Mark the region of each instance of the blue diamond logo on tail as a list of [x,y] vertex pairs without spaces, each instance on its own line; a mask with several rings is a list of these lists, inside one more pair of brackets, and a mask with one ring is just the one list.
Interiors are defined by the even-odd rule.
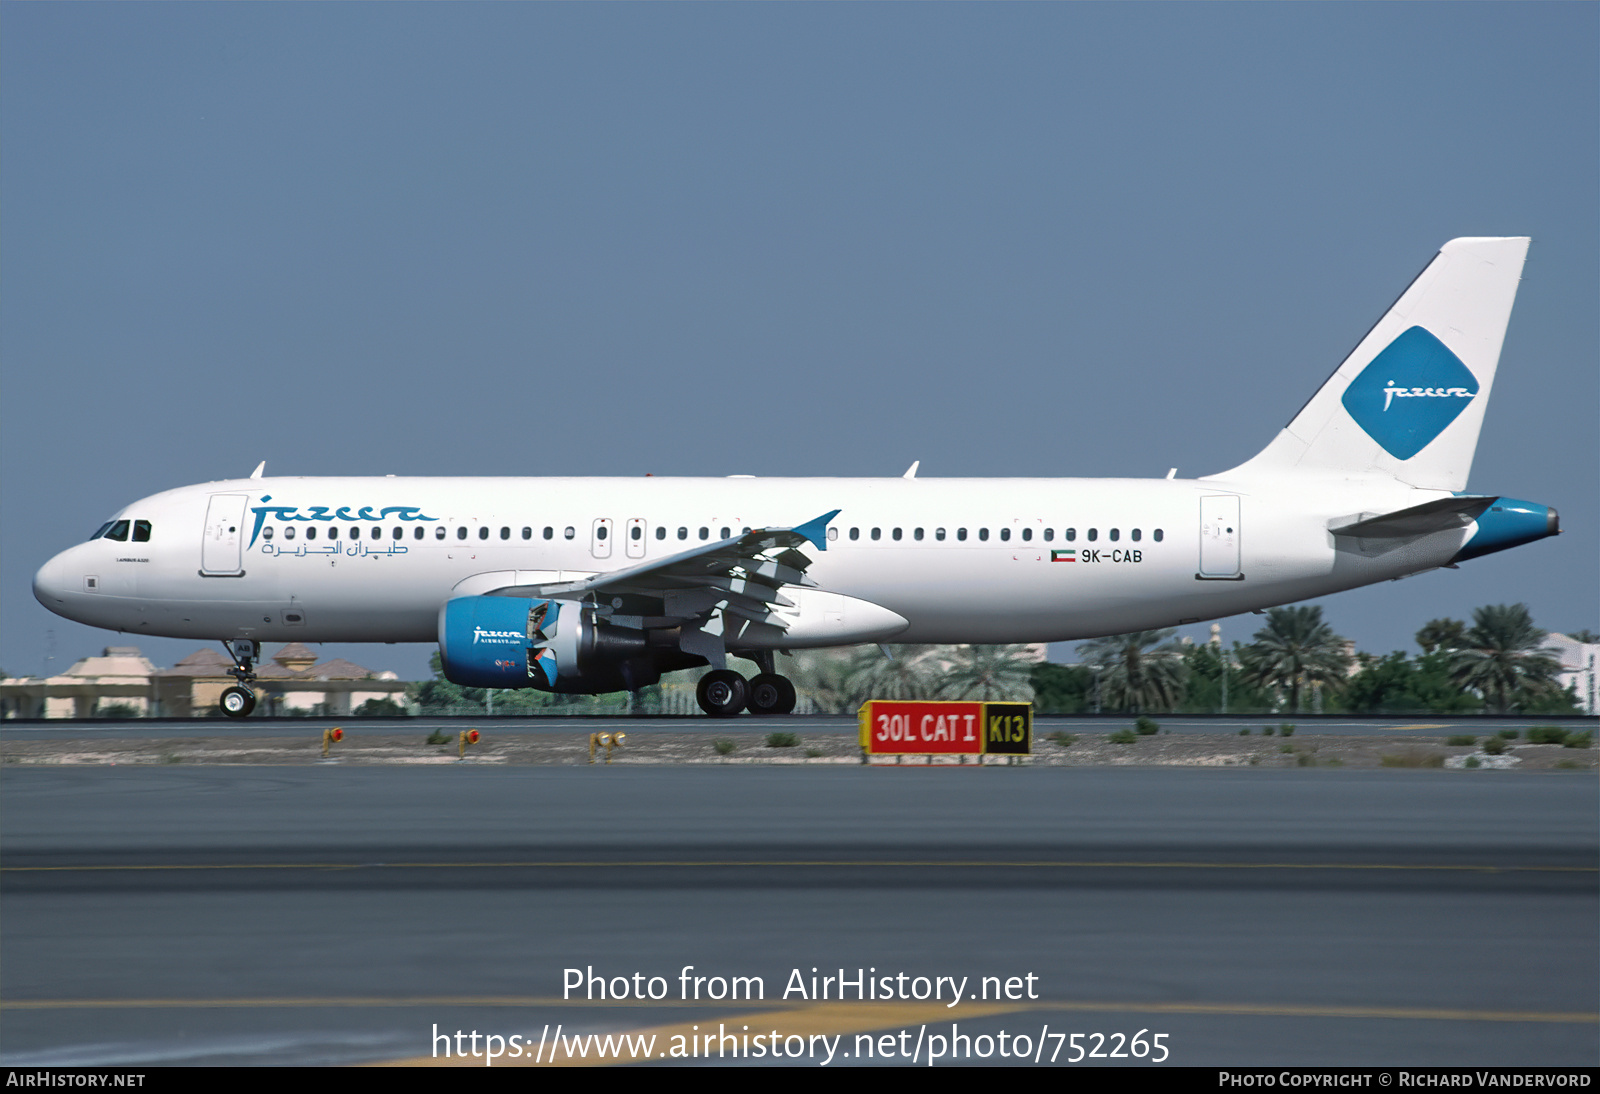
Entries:
[[1461,360],[1434,335],[1417,325],[1397,336],[1351,383],[1340,400],[1350,415],[1387,453],[1401,460],[1410,459],[1438,437],[1470,403],[1479,391],[1477,380]]

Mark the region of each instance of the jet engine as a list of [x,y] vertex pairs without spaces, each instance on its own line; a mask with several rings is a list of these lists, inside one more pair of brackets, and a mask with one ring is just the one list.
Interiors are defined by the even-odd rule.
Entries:
[[676,634],[655,637],[652,632],[610,624],[596,617],[594,606],[575,601],[492,596],[464,596],[446,602],[439,615],[439,643],[444,676],[462,686],[506,689],[527,688],[556,692],[590,694],[642,688],[658,681],[663,670],[698,663],[677,652]]

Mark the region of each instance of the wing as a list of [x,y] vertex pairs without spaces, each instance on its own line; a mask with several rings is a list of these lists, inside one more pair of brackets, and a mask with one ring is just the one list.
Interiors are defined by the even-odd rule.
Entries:
[[486,595],[593,602],[597,614],[614,625],[644,630],[681,627],[680,648],[704,656],[720,668],[727,644],[751,627],[772,627],[786,631],[788,623],[778,609],[795,606],[781,591],[785,586],[816,587],[805,573],[814,560],[799,549],[806,544],[825,552],[827,524],[841,511],[837,509],[792,528],[760,528],[643,564],[574,581],[500,587]]

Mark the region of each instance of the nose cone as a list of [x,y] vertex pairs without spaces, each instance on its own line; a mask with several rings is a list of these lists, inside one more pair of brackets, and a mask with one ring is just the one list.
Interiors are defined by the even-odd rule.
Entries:
[[65,614],[70,590],[67,551],[52,558],[39,569],[33,580],[33,591],[36,598],[44,607],[58,614]]

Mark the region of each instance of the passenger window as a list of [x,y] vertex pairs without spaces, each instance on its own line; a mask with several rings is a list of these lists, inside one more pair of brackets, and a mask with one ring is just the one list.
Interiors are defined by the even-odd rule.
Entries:
[[1076,528],[1068,528],[1064,530],[1063,536],[1064,540],[1070,542],[1075,541],[1076,537]]
[[881,528],[875,527],[871,529],[870,538],[875,541],[881,539]]
[[892,540],[898,541],[902,539],[902,528],[897,527],[892,530]]
[[678,530],[677,537],[680,541],[688,539],[688,529],[684,526],[680,526]]
[[133,542],[149,542],[151,531],[151,522],[144,520],[135,520],[133,528],[133,534],[132,538]]
[[978,535],[979,541],[987,541],[989,537],[989,530],[985,527],[979,529]]
[[657,540],[664,540],[666,537],[666,530],[665,526],[657,526],[655,532]]
[[935,539],[942,542],[946,536],[945,528],[941,527],[935,530]]
[[630,537],[632,540],[637,542],[643,538],[643,531],[641,527],[637,525],[633,525],[630,530]]
[[543,538],[546,540],[552,540],[554,535],[554,530],[552,526],[545,526],[543,530]]
[[442,540],[446,538],[446,528],[442,525],[436,528],[435,536],[437,540]]
[[331,540],[337,540],[339,537],[339,530],[338,526],[334,525],[327,528],[327,537]]
[[424,530],[422,526],[419,525],[413,528],[413,538],[419,541],[424,538]]
[[699,529],[699,538],[701,541],[705,541],[709,539],[709,528],[705,526],[701,526]]
[[1053,529],[1048,527],[1043,530],[1042,537],[1044,541],[1048,542],[1053,541]]
[[967,529],[963,527],[957,529],[957,539],[964,542],[967,538]]
[[1032,528],[1023,528],[1021,531],[1021,537],[1024,542],[1031,541],[1032,537]]
[[838,538],[838,529],[834,527],[829,527],[827,533],[827,540],[830,542],[835,542]]
[[860,531],[858,527],[852,527],[849,534],[849,538],[854,541],[859,539]]
[[573,540],[575,537],[575,528],[572,526],[566,526],[563,531],[564,538],[567,540]]
[[106,534],[105,538],[120,541],[126,541],[128,537],[130,522],[127,520],[121,520],[115,522]]
[[532,536],[532,527],[524,526],[521,530],[521,537],[524,541],[531,540]]
[[458,540],[465,540],[468,535],[468,528],[464,525],[460,525],[457,530],[457,536]]
[[1097,540],[1098,536],[1098,532],[1096,528],[1091,528],[1087,530],[1087,540],[1092,542]]
[[731,538],[731,531],[728,527],[721,528],[720,538],[725,540]]
[[924,538],[924,528],[919,527],[914,530],[913,536],[916,541],[922,541]]
[[295,528],[291,525],[286,527],[284,531],[284,538],[287,540],[292,540],[295,538],[296,532]]
[[1163,530],[1158,528],[1153,531],[1153,540],[1160,543],[1163,539]]
[[606,540],[608,533],[608,529],[606,525],[601,524],[596,527],[595,532],[597,540],[602,541]]
[[375,526],[371,528],[371,538],[375,540],[380,539],[383,533],[383,528]]
[[[274,537],[274,527],[268,524],[262,531],[263,538],[269,541]],[[137,538],[137,528],[135,534]]]
[[403,537],[403,529],[396,525],[392,530],[392,539],[399,540]]
[[480,526],[478,536],[480,540],[486,540],[489,538],[490,530],[488,526]]
[[1142,533],[1140,529],[1136,528],[1130,532],[1131,540],[1135,542],[1140,542]]
[[1116,528],[1109,529],[1109,537],[1110,541],[1115,542],[1120,539],[1120,531]]
[[1002,541],[1009,541],[1011,532],[1010,528],[1003,528],[999,530],[999,536]]
[[308,540],[316,540],[318,531],[315,526],[305,529],[305,535]]

